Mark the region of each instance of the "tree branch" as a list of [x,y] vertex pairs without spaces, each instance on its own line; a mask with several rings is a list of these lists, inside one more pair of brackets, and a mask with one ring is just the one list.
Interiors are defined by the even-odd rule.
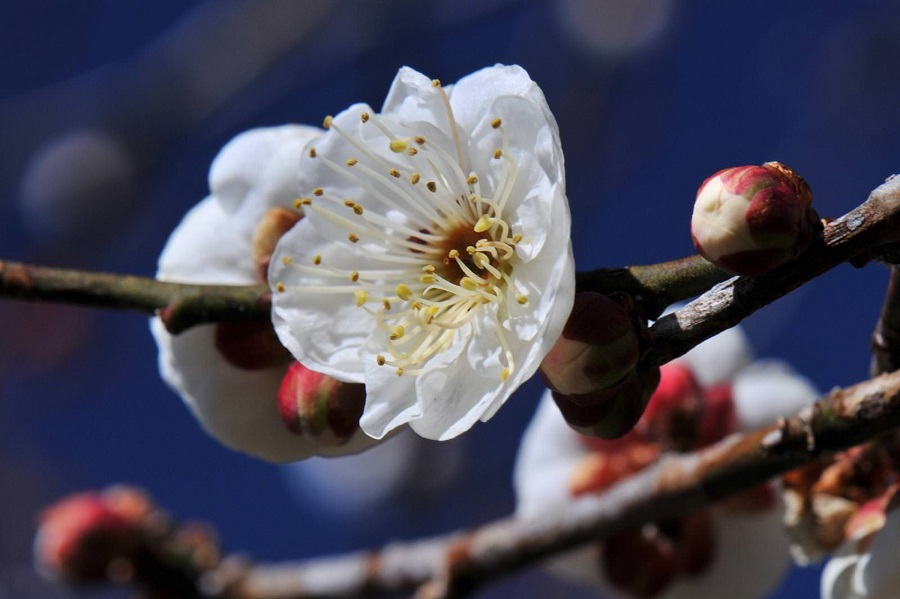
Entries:
[[885,298],[880,316],[872,335],[871,344],[873,357],[869,373],[873,376],[886,372],[892,372],[900,368],[900,269],[896,266],[892,266]]
[[646,364],[658,366],[682,355],[701,342],[735,325],[756,311],[837,265],[867,254],[874,248],[900,241],[900,177],[892,176],[884,184],[873,190],[866,202],[840,218],[825,225],[823,235],[800,257],[762,276],[750,278],[737,277],[718,284],[700,297],[678,310],[657,320],[650,330],[656,344],[645,357]]
[[417,589],[417,599],[450,599],[463,597],[503,575],[560,552],[590,542],[601,542],[615,533],[655,521],[682,516],[739,491],[746,490],[798,466],[809,463],[824,452],[837,452],[900,426],[900,371],[832,392],[803,412],[769,427],[746,434],[732,436],[698,453],[665,456],[660,462],[599,495],[575,500],[564,510],[529,521],[507,518],[468,532],[459,532],[427,540],[392,544],[375,551],[284,564],[223,568],[206,582],[221,587],[223,595],[235,599],[330,599],[377,596]]
[[271,298],[269,288],[260,285],[252,286],[207,285],[164,282],[142,277],[42,267],[0,260],[0,297],[55,302],[105,308],[132,310],[151,315],[159,315],[169,331],[176,334],[198,324],[223,321],[263,320],[270,318]]

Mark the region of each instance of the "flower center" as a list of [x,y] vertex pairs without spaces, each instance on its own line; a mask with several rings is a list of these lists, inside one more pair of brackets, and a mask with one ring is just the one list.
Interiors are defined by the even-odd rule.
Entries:
[[[316,187],[310,196],[296,200],[294,205],[342,229],[348,256],[358,257],[358,264],[338,256],[331,264],[318,254],[302,265],[289,256],[281,258],[286,265],[312,276],[322,283],[292,287],[291,292],[345,294],[360,308],[368,312],[384,335],[384,351],[376,356],[377,364],[393,367],[398,375],[420,373],[429,359],[452,346],[458,330],[490,306],[496,306],[496,336],[501,350],[499,378],[505,381],[516,366],[504,335],[503,321],[508,317],[507,297],[511,294],[519,305],[528,305],[527,295],[517,292],[512,276],[518,258],[515,249],[523,237],[512,233],[503,212],[514,187],[518,166],[508,155],[508,138],[498,118],[491,125],[500,132],[502,147],[492,152],[493,159],[502,161],[497,183],[489,195],[482,188],[477,174],[468,170],[447,94],[435,83],[443,97],[455,152],[445,150],[439,140],[428,136],[434,129],[420,132],[363,111],[359,116],[363,128],[374,127],[382,134],[372,139],[352,134],[327,116],[325,126],[359,152],[339,162],[312,147],[308,154],[360,190],[358,198],[343,198]],[[278,291],[286,291],[284,283],[275,284]],[[404,136],[394,132],[402,127]]]

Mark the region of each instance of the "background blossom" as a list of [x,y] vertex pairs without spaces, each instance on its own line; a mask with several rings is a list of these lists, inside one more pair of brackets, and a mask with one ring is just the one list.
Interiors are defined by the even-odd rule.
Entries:
[[[249,131],[238,136],[223,148],[212,164],[209,176],[210,195],[191,210],[172,234],[160,257],[157,277],[162,280],[202,283],[237,284],[259,283],[256,266],[252,259],[252,243],[255,230],[269,209],[279,207],[289,208],[295,196],[296,161],[304,145],[322,132],[317,128],[298,126],[284,126]],[[335,447],[322,447],[289,431],[279,415],[275,397],[290,360],[287,356],[268,367],[248,369],[238,367],[229,362],[216,347],[216,324],[195,327],[177,336],[169,335],[159,318],[151,320],[151,330],[158,345],[160,374],[182,398],[206,430],[229,447],[272,461],[291,461],[319,454],[344,454],[360,450],[373,442],[360,433],[347,444]]]
[[[577,496],[585,500],[625,476],[643,468],[666,447],[672,448],[686,439],[696,445],[684,447],[686,451],[714,441],[736,429],[747,430],[769,423],[779,415],[792,413],[817,398],[816,390],[782,363],[774,361],[753,362],[749,346],[740,328],[731,329],[709,340],[664,368],[662,382],[635,430],[622,439],[610,442],[584,439],[569,429],[547,392],[523,440],[514,477],[518,500],[517,515],[526,518],[562,508]],[[762,596],[777,584],[790,562],[788,540],[781,527],[781,507],[775,494],[761,486],[683,522],[673,534],[675,555],[655,554],[653,544],[644,549],[629,543],[641,542],[640,532],[631,540],[622,534],[608,541],[609,555],[599,553],[597,547],[578,549],[551,563],[551,570],[565,577],[597,587],[614,596],[630,596],[621,589],[630,584],[635,596],[675,598],[732,597],[751,599]],[[614,585],[603,569],[610,559],[634,559],[644,550],[640,568],[619,564],[613,569],[620,577]],[[686,428],[684,416],[670,418],[670,410],[688,407],[699,400],[700,420]],[[675,560],[670,571],[666,560]],[[663,531],[672,523],[659,525]],[[676,402],[687,399],[680,408]],[[695,431],[684,437],[684,431]]]

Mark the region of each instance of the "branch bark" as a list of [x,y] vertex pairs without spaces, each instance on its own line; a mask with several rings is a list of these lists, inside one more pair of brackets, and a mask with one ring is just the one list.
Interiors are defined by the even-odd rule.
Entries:
[[224,595],[233,599],[330,599],[377,596],[415,590],[417,599],[450,599],[463,597],[503,575],[570,548],[607,539],[616,532],[663,519],[682,516],[732,494],[754,486],[815,459],[824,452],[840,451],[900,426],[900,371],[829,393],[815,405],[772,426],[745,435],[735,435],[699,453],[665,456],[659,463],[599,495],[576,500],[564,511],[528,521],[507,518],[476,529],[419,541],[392,544],[375,551],[284,564],[251,566],[238,570],[225,568],[217,574]]
[[150,315],[159,315],[168,330],[176,334],[198,324],[226,321],[264,320],[270,318],[271,296],[269,288],[259,285],[253,286],[206,285],[165,282],[142,277],[43,267],[0,260],[0,296],[23,300],[47,301],[103,308],[131,310]]

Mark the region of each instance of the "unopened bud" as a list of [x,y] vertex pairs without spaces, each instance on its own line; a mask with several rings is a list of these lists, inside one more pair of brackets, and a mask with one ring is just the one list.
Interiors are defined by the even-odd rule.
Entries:
[[812,194],[806,182],[787,167],[777,162],[770,162],[760,166],[746,166],[729,168],[718,172],[703,182],[698,191],[691,222],[691,234],[694,245],[698,252],[722,269],[734,274],[749,276],[760,275],[794,258],[807,249],[818,224],[818,218],[811,206]]
[[679,559],[670,540],[653,525],[647,525],[641,529],[624,531],[613,535],[603,546],[601,561],[604,573],[612,585],[632,597],[643,598],[650,598],[658,596],[664,592],[680,574]]
[[291,353],[280,343],[271,323],[268,321],[218,322],[215,328],[215,347],[223,358],[233,366],[245,370],[259,370],[289,363],[291,359]]
[[614,387],[635,371],[640,355],[640,343],[637,322],[622,304],[600,293],[587,292],[576,294],[572,311],[560,337],[542,362],[540,370],[546,385],[552,390],[565,395],[582,395]]
[[324,445],[339,445],[347,441],[359,428],[359,421],[365,405],[365,385],[341,382],[331,377],[311,370],[294,361],[289,368],[283,380],[278,393],[278,405],[281,416],[288,428],[293,432],[316,441]]
[[85,583],[105,581],[116,562],[127,563],[142,547],[146,527],[152,508],[148,498],[138,490],[122,487],[115,487],[102,493],[80,493],[66,498],[45,510],[41,515],[34,547],[34,555],[37,568],[48,577],[62,577],[72,582]]
[[267,283],[267,273],[272,254],[280,238],[302,218],[302,214],[296,211],[283,208],[272,208],[265,213],[255,229],[251,244],[252,259],[257,271],[257,276],[261,282]]
[[641,417],[659,381],[659,369],[636,370],[617,386],[582,395],[569,395],[553,392],[552,397],[569,426],[581,434],[606,439],[613,439],[623,436],[632,429]]

